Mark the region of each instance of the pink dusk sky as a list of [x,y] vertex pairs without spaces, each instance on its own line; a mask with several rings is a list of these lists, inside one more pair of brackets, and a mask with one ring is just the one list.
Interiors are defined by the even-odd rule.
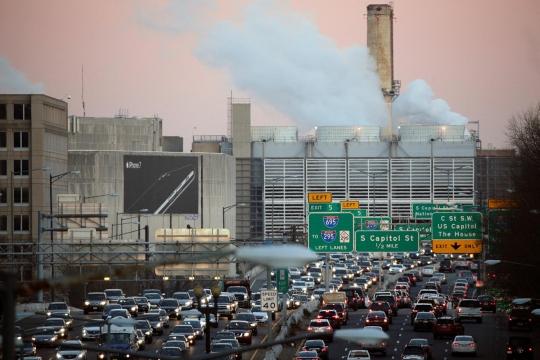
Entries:
[[[164,135],[184,137],[184,151],[190,151],[192,135],[227,135],[227,97],[251,98],[253,126],[296,125],[304,136],[316,125],[378,125],[387,121],[382,110],[380,90],[373,71],[373,64],[366,51],[366,6],[375,2],[360,0],[206,0],[140,1],[5,0],[0,7],[0,93],[43,93],[59,99],[70,93],[69,114],[82,116],[82,70],[84,66],[84,100],[88,117],[111,117],[126,108],[130,116],[163,117]],[[508,119],[540,101],[540,0],[394,0],[394,75],[402,84],[402,94],[395,104],[394,113],[403,123],[458,124],[479,120],[483,147],[507,147],[506,127]],[[471,123],[467,128],[476,129]]]

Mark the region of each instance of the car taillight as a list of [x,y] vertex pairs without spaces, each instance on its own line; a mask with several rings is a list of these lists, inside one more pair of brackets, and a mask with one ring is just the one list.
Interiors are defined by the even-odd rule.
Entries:
[[340,316],[336,315],[332,317],[335,319],[339,319],[339,317]]
[[368,323],[371,321],[368,319],[367,318],[365,322]]
[[317,315],[317,319],[322,319],[322,315]]
[[473,347],[474,345],[475,347],[475,343],[470,343],[469,346]]
[[382,320],[386,323],[388,320],[386,319]]
[[510,316],[509,321],[513,321],[513,318],[511,317]]
[[457,347],[461,346],[457,343],[453,343],[452,346]]
[[311,326],[307,328],[308,331],[312,331],[313,330],[313,326],[312,328]]
[[458,313],[461,313],[462,311],[462,309],[460,308],[458,308]]
[[307,348],[303,347],[305,348],[302,348],[302,351],[308,351]]
[[531,346],[528,350],[528,351],[532,352],[533,350]]
[[321,352],[325,352],[328,350],[326,348],[322,348],[321,351]]
[[332,330],[332,327],[329,326],[324,329],[328,330]]

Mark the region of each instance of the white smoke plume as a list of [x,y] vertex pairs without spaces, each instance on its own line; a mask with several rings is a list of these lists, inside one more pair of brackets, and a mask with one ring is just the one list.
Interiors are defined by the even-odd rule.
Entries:
[[467,125],[468,119],[457,113],[452,112],[447,102],[441,99],[434,99],[435,95],[429,85],[424,80],[418,79],[413,81],[406,86],[407,91],[399,96],[393,103],[393,110],[394,124],[405,123],[410,125],[414,124],[435,125]]
[[321,35],[315,26],[300,15],[286,7],[271,1],[256,1],[245,8],[241,23],[222,21],[216,24],[206,35],[196,51],[196,56],[207,65],[226,69],[236,86],[257,100],[266,102],[286,115],[303,131],[319,125],[370,125],[386,127],[390,119],[380,88],[380,82],[376,72],[376,66],[365,47],[356,46],[340,49],[333,40]]
[[45,86],[41,83],[31,83],[25,74],[14,68],[13,68],[11,64],[7,59],[0,55],[0,93],[7,94],[31,93],[36,94],[45,92]]

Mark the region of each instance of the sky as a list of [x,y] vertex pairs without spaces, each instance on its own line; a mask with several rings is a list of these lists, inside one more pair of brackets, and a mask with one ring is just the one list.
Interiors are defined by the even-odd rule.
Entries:
[[[0,93],[42,93],[68,101],[70,115],[83,116],[83,92],[86,114],[90,117],[112,117],[122,111],[129,111],[129,116],[162,117],[164,135],[184,137],[184,151],[190,151],[192,135],[227,135],[227,98],[249,98],[252,105],[252,126],[298,126],[300,135],[312,134],[317,125],[385,125],[388,121],[375,71],[376,65],[366,49],[367,5],[377,3],[364,0],[178,0],[174,1],[114,0],[73,1],[67,0],[2,0],[0,14]],[[540,101],[540,0],[394,0],[394,75],[402,83],[401,94],[394,104],[394,122],[434,124],[466,124],[470,121],[478,121],[483,148],[504,148],[509,146],[505,133],[508,119]],[[468,124],[466,128],[477,130],[478,124]]]

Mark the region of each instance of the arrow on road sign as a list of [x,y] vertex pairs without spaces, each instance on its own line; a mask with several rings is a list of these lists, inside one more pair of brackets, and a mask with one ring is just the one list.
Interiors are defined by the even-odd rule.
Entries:
[[462,246],[456,242],[452,245],[451,244],[452,249],[453,247],[455,251],[456,250]]

